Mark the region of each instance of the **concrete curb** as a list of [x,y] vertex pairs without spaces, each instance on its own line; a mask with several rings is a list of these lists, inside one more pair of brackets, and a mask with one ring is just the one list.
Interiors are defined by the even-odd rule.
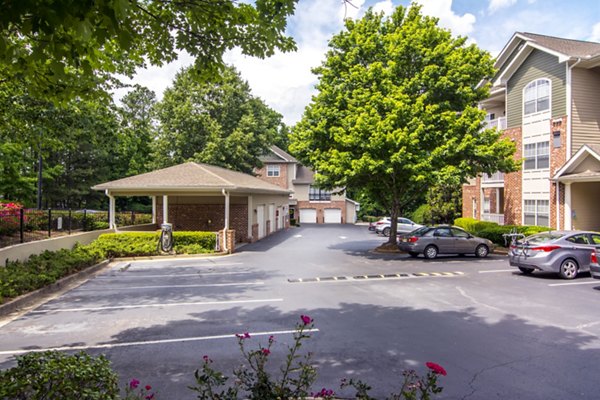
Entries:
[[193,254],[184,254],[176,255],[178,254],[169,255],[171,254],[163,255],[148,256],[126,257],[121,257],[113,258],[112,261],[134,261],[157,260],[180,259],[203,258],[220,257],[224,256],[231,255],[231,253],[223,252],[217,253]]
[[91,276],[100,272],[109,266],[112,261],[106,260],[73,274],[60,279],[54,283],[32,292],[21,295],[5,303],[0,305],[0,317],[5,317],[23,310],[34,308],[46,302],[51,296],[61,292],[69,290],[78,286],[83,283]]

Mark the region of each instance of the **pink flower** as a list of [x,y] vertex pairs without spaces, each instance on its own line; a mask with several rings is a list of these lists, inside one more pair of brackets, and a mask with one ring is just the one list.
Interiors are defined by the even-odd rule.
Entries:
[[203,359],[205,363],[209,363],[213,361],[206,355],[205,356],[204,354]]
[[242,333],[244,334],[236,334],[236,337],[239,339],[249,339],[251,337],[249,333],[247,332]]
[[270,354],[270,350],[265,348],[262,348],[261,351],[263,355],[268,356]]
[[140,381],[134,378],[130,381],[129,386],[131,389],[135,389],[139,386],[140,382]]
[[154,393],[152,393],[148,395],[144,398],[147,400],[150,400],[154,398]]
[[313,322],[313,319],[306,315],[301,315],[301,319],[304,325],[307,325]]
[[438,364],[431,362],[426,362],[426,366],[435,374],[446,376],[447,374],[446,370],[441,366]]
[[149,385],[146,385],[145,388],[147,391],[152,389],[153,388]]

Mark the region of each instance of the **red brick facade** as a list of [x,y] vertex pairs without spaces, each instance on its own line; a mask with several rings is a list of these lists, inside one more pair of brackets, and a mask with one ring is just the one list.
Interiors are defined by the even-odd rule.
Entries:
[[[317,209],[317,220],[316,222],[320,224],[324,223],[324,217],[325,209],[341,209],[341,216],[342,220],[341,223],[346,223],[346,212],[345,201],[341,200],[342,201],[321,202],[299,201],[297,203],[296,210],[305,209]],[[299,210],[296,217],[297,219],[299,216]]]
[[[520,225],[522,220],[522,172],[520,171],[504,174],[504,223],[508,225]],[[507,137],[515,144],[516,150],[514,158],[518,160],[522,159],[522,130],[520,126],[516,128],[508,129],[503,132],[503,137]]]
[[[463,185],[462,198],[462,216],[470,218],[480,219],[481,215],[481,209],[479,192],[480,184],[480,178],[478,177],[475,181],[475,185],[469,185],[467,184]],[[474,203],[475,205],[475,211],[474,208]]]
[[[225,209],[224,204],[169,204],[168,219],[173,225],[173,230],[192,231],[212,231],[216,232],[220,230],[224,227],[224,222]],[[236,234],[236,241],[241,242],[247,241],[247,229],[248,207],[244,204],[230,204],[230,229],[235,230]],[[157,221],[163,221],[162,207],[157,207]]]
[[[566,151],[567,147],[566,126],[567,128],[567,115],[562,118],[556,118],[551,121],[550,154],[550,177],[554,176],[559,169],[564,165],[567,159]],[[560,229],[564,228],[564,197],[565,189],[563,184],[552,182],[550,190],[550,226]],[[560,184],[560,194],[559,205],[560,221],[557,221],[556,204],[556,185]],[[560,134],[560,147],[555,147],[555,134]]]
[[[265,163],[262,168],[255,171],[257,178],[269,183],[274,184],[285,189],[289,189],[288,184],[287,168],[287,164],[281,163]],[[269,177],[267,174],[267,165],[279,165],[279,177]]]

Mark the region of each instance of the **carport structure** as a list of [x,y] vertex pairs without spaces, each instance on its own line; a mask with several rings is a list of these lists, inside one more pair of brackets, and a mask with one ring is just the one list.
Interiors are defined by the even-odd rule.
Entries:
[[290,191],[264,181],[250,175],[207,164],[190,162],[97,185],[91,189],[103,190],[109,199],[110,219],[110,229],[116,229],[115,218],[115,198],[119,196],[148,196],[152,198],[153,223],[171,223],[174,230],[201,231],[235,231],[235,241],[240,242],[257,240],[275,231],[289,226],[289,199]]

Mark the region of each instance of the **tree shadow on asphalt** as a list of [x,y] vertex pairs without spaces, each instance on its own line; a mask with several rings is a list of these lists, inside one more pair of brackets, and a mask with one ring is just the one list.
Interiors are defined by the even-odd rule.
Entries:
[[[372,396],[383,398],[400,387],[402,370],[409,368],[425,373],[424,362],[431,361],[440,363],[449,373],[439,381],[446,388],[439,399],[556,399],[593,398],[597,397],[597,361],[600,356],[597,336],[553,326],[533,324],[514,315],[507,315],[495,320],[480,317],[478,309],[468,307],[457,310],[436,311],[399,306],[392,307],[343,302],[335,308],[322,307],[282,311],[272,306],[263,306],[250,309],[239,307],[193,313],[189,319],[154,324],[150,319],[146,326],[127,329],[112,337],[108,344],[150,340],[198,338],[185,342],[131,346],[112,349],[90,350],[92,354],[106,353],[121,377],[122,386],[133,377],[151,384],[161,392],[161,398],[194,399],[194,394],[185,387],[193,383],[193,371],[201,365],[202,355],[208,355],[219,369],[228,374],[242,362],[234,336],[204,340],[200,338],[246,332],[272,332],[289,330],[298,322],[300,314],[309,314],[315,321],[317,331],[301,350],[313,352],[319,375],[314,390],[325,387],[337,390],[340,378],[359,378],[373,386]],[[272,358],[278,366],[285,356],[285,347],[292,341],[289,334],[276,335],[277,346],[273,349]],[[255,336],[247,343],[252,348],[266,344],[267,336]]]

